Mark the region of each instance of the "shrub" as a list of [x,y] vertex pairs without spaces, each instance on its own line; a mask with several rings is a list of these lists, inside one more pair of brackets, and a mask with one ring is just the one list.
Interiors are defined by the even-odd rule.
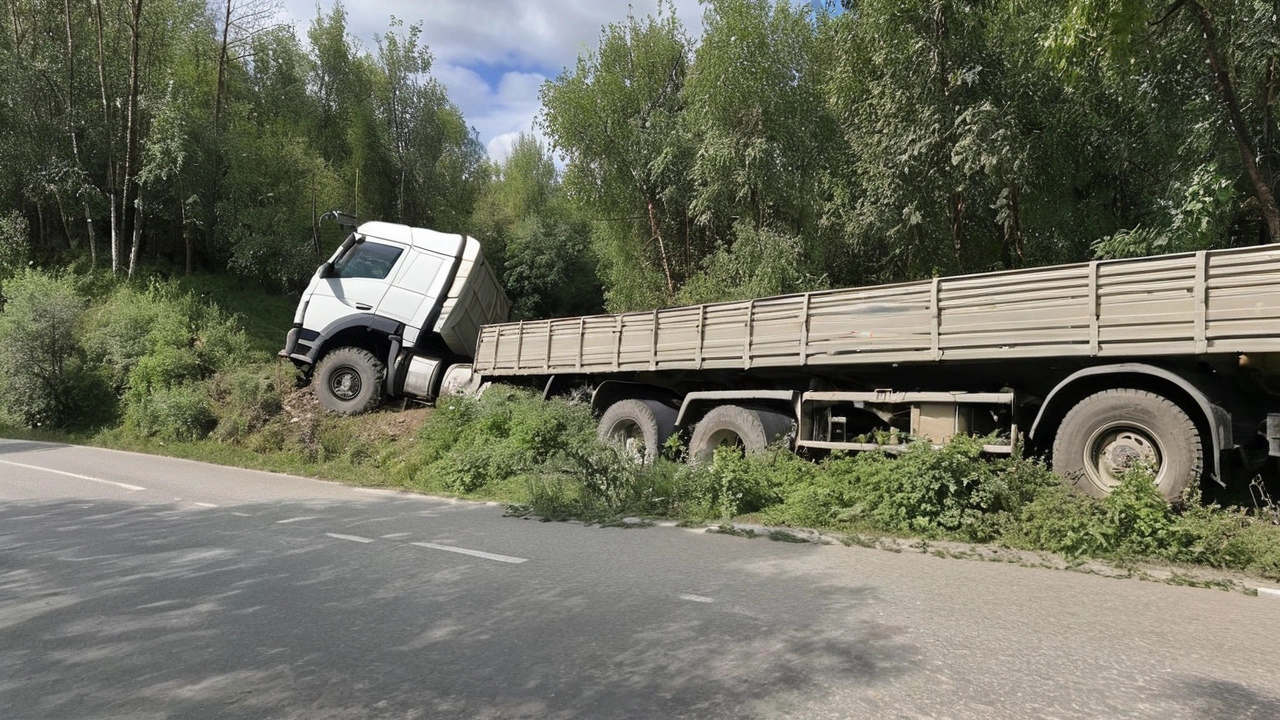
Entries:
[[594,421],[587,407],[558,400],[545,402],[532,391],[499,386],[492,388],[481,398],[452,397],[441,399],[435,412],[419,433],[420,443],[413,483],[423,487],[435,487],[456,492],[473,492],[491,483],[541,468],[556,458],[563,460],[564,451],[587,438],[594,443]]
[[205,387],[199,383],[172,387],[159,388],[148,394],[138,396],[128,407],[125,418],[126,425],[142,435],[172,441],[192,441],[204,438],[214,427],[216,419],[211,408]]
[[1056,479],[1042,466],[1027,460],[990,461],[981,455],[982,439],[960,437],[938,451],[926,443],[916,443],[898,458],[871,451],[852,456],[835,455],[823,462],[813,474],[783,485],[783,504],[769,511],[769,517],[797,525],[825,519],[825,525],[869,527],[895,533],[987,541],[998,536],[1009,515],[1032,500],[1045,485],[1056,484]]
[[[146,435],[155,435],[172,439],[202,437],[215,425],[225,419],[218,437],[235,441],[265,423],[262,413],[271,411],[270,391],[242,386],[212,388],[219,401],[230,400],[234,403],[221,417],[213,417],[207,390],[192,387],[224,369],[240,367],[249,357],[247,338],[234,319],[213,306],[201,304],[193,295],[180,293],[175,284],[153,281],[144,291],[128,284],[115,287],[102,303],[88,312],[83,335],[88,361],[98,366],[107,384],[124,398],[126,423]],[[172,432],[156,424],[169,415],[184,423]],[[253,409],[255,403],[266,406]]]
[[91,360],[104,366],[117,389],[145,394],[154,389],[207,378],[220,370],[242,364],[249,359],[249,342],[236,321],[215,306],[203,305],[190,294],[181,294],[174,284],[154,282],[144,291],[127,285],[116,288],[103,303],[89,314],[84,344]]
[[77,334],[85,305],[68,278],[27,270],[6,282],[4,287],[8,300],[0,317],[0,412],[21,424],[32,427],[44,425],[63,427],[82,426],[93,419],[111,415],[114,409],[109,398],[101,391],[99,377],[86,367]]
[[216,408],[217,424],[213,434],[215,438],[225,442],[239,443],[264,426],[282,410],[282,389],[288,382],[280,364],[255,366],[225,370],[215,375],[209,382],[209,394]]
[[1121,477],[1119,483],[1104,500],[1105,514],[1104,530],[1109,550],[1117,555],[1140,557],[1168,554],[1178,536],[1173,531],[1175,520],[1172,510],[1156,487],[1152,470],[1139,464],[1126,471]]
[[1046,550],[1059,553],[1071,558],[1106,554],[1111,540],[1104,528],[1105,510],[1100,502],[1063,484],[1044,487],[1032,501],[1023,506],[1006,528],[1000,540],[1010,546],[1033,550]]

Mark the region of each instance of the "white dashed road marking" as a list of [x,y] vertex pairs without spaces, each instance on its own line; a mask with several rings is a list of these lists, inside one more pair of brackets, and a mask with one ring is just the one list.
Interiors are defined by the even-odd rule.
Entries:
[[325,535],[329,537],[363,543],[369,543],[374,542],[374,540],[358,536],[333,533],[325,533]]
[[193,500],[192,504],[197,506],[209,508],[216,508],[219,507],[215,504],[200,502],[194,502]]
[[139,486],[73,473],[37,466],[30,465],[8,461],[0,460],[0,463],[33,470],[37,470],[61,475],[118,487],[132,491],[142,491],[147,489]]
[[303,516],[301,517],[297,517],[276,521],[276,524],[285,524],[303,521],[307,520],[318,519],[320,516]]
[[517,564],[527,562],[527,559],[490,553],[481,551],[451,546],[422,542],[409,543],[419,547],[457,553],[506,563]]
[[677,597],[682,600],[701,603],[710,603],[714,602],[713,598],[703,596],[688,594],[682,594]]

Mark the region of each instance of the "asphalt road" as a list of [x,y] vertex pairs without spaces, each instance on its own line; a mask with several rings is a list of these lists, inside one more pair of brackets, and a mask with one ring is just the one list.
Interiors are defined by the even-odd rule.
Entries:
[[500,508],[104,450],[0,440],[0,718],[1028,718],[1280,718],[1280,601],[1234,593],[918,554],[752,540],[675,528],[607,529],[503,518]]

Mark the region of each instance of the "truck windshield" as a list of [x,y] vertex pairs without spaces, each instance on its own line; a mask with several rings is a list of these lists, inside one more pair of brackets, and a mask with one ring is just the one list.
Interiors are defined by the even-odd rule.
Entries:
[[341,278],[362,278],[385,279],[404,250],[399,247],[366,241],[354,245],[335,262],[332,277]]

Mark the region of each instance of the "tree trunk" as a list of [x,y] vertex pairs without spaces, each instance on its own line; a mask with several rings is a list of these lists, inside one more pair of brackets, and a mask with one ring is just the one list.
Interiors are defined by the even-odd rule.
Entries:
[[109,193],[108,197],[110,202],[111,258],[111,269],[113,274],[117,274],[119,267],[119,251],[120,245],[118,241],[119,218],[117,212],[116,198],[114,193]]
[[132,235],[131,250],[129,258],[128,271],[128,276],[131,280],[135,274],[141,241],[144,215],[141,208],[142,202],[142,196],[140,190],[137,199],[137,205],[132,230]]
[[[66,108],[67,129],[71,144],[79,188],[78,193],[86,220],[87,240],[90,248],[91,260],[96,265],[94,246],[94,231],[91,213],[88,201],[83,197],[87,189],[87,185],[79,153],[73,102],[74,90],[74,50],[70,0],[64,0],[64,12],[67,52],[67,85]],[[79,245],[68,230],[68,239],[73,249]]]
[[228,55],[229,29],[234,0],[226,0],[218,63],[218,68],[213,119],[213,131],[216,137],[220,124],[223,95],[225,91],[225,74]]
[[[138,104],[140,92],[139,60],[140,50],[140,21],[144,0],[130,0],[130,70],[128,99],[126,107],[125,146],[125,159],[121,206],[123,213],[124,239],[132,235],[136,241],[138,234],[134,227],[140,220],[139,215],[140,205],[134,197],[141,194],[136,187],[139,114]],[[132,276],[134,256],[130,258],[129,272]],[[119,271],[117,267],[113,267],[113,272]]]
[[961,257],[963,246],[963,215],[965,207],[964,197],[962,193],[957,191],[952,194],[950,206],[951,212],[950,226],[955,259],[958,267],[962,266]]
[[655,218],[653,201],[648,199],[648,212],[653,238],[657,241],[669,299],[674,296],[674,283],[663,240],[660,229]]
[[[119,243],[119,217],[117,212],[116,173],[116,164],[114,152],[114,138],[109,136],[106,143],[107,151],[107,164],[106,193],[109,204],[109,216],[110,220],[109,237],[111,252],[111,265],[113,274],[118,271],[119,263],[118,251]],[[106,86],[106,66],[104,46],[104,24],[102,15],[101,0],[94,0],[95,20],[98,57],[98,69],[104,130],[110,132],[114,125],[112,121]],[[91,253],[94,247],[91,243]]]
[[185,274],[188,278],[192,273],[194,248],[193,247],[193,241],[190,230],[185,219],[186,214],[185,203],[182,211],[183,219],[183,228],[182,232],[185,245]]
[[1212,70],[1215,82],[1226,110],[1245,172],[1253,186],[1255,194],[1261,207],[1269,237],[1271,242],[1280,242],[1280,212],[1269,182],[1258,165],[1232,81],[1223,63],[1218,50],[1217,32],[1208,9],[1198,2],[1190,2],[1201,27],[1207,57]]
[[78,248],[78,242],[73,238],[67,218],[64,206],[59,193],[56,190],[52,193],[58,209],[59,219],[61,223],[67,243],[70,249],[74,250]]
[[91,268],[96,269],[97,265],[96,248],[96,237],[93,220],[88,203],[82,200],[87,230],[87,239],[91,261]]

